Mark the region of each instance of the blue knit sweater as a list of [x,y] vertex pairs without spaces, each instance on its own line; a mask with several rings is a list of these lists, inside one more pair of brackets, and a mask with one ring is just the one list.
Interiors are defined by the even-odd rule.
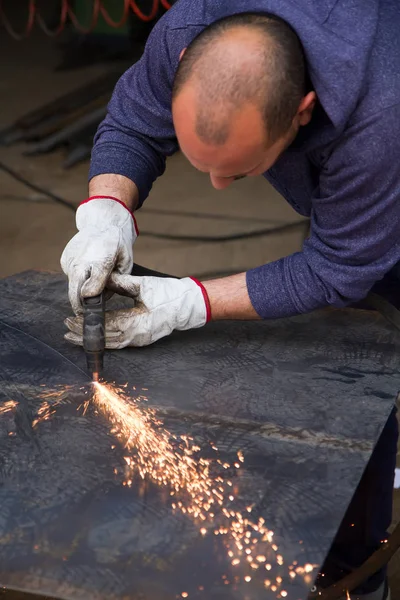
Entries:
[[122,174],[135,182],[139,190],[141,203],[145,200],[154,180],[164,172],[166,157],[178,149],[171,116],[171,88],[180,53],[201,30],[216,19],[235,13],[264,10],[281,16],[296,30],[305,50],[311,81],[319,100],[319,105],[309,126],[302,128],[295,141],[264,176],[298,212],[311,218],[311,234],[302,251],[249,271],[246,276],[249,295],[257,312],[264,318],[277,318],[305,312],[328,305],[340,307],[359,300],[400,261],[400,0],[179,0],[152,30],[143,57],[123,75],[115,89],[107,115],[96,134],[89,177],[104,173]]

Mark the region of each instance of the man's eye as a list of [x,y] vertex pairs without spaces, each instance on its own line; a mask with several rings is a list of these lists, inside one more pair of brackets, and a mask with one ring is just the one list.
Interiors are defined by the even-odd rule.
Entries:
[[239,176],[235,176],[234,179],[235,181],[238,180],[242,179],[246,177],[246,175],[237,175]]

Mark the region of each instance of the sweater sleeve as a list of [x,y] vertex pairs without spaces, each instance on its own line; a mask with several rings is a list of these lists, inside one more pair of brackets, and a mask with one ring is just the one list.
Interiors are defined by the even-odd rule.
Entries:
[[153,29],[149,37],[142,58],[125,72],[117,84],[108,107],[108,114],[97,131],[92,152],[89,178],[108,173],[124,175],[135,183],[139,190],[140,206],[145,200],[156,178],[164,172],[166,156],[173,154],[178,148],[171,115],[171,95],[174,72],[168,50],[166,18],[162,18]]
[[312,200],[311,231],[309,239],[305,241],[302,251],[247,272],[247,287],[252,304],[259,315],[264,318],[279,318],[307,312],[328,305],[342,307],[365,297],[375,282],[381,279],[400,259],[400,105],[395,105],[348,128],[325,156],[318,187]]

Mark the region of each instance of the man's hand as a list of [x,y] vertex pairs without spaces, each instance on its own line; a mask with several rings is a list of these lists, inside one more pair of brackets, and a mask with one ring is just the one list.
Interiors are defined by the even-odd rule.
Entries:
[[[175,330],[185,330],[202,327],[211,317],[208,297],[203,285],[191,278],[178,279],[147,277],[137,277],[113,273],[110,278],[109,285],[110,289],[122,295],[129,296],[135,300],[135,308],[112,311],[106,313],[106,348],[113,349],[119,349],[128,346],[146,346],[171,333]],[[78,345],[82,345],[83,317],[67,318],[65,322],[70,331],[65,337],[71,342]]]
[[68,243],[61,257],[61,266],[69,281],[69,297],[74,313],[78,314],[82,312],[81,300],[85,297],[91,297],[100,294],[105,287],[112,272],[130,273],[133,265],[133,246],[138,234],[133,216],[127,207],[117,199],[113,198],[94,196],[80,205],[76,214],[76,224],[79,231]]

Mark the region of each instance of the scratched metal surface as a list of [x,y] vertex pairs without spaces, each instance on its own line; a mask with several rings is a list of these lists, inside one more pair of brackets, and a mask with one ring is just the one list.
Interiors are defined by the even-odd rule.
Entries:
[[[376,314],[353,310],[321,312],[292,319],[266,323],[222,323],[172,337],[144,350],[131,349],[105,354],[106,377],[136,387],[139,394],[144,392],[169,431],[175,434],[190,434],[206,455],[211,443],[218,446],[221,459],[233,463],[240,449],[246,458],[242,469],[229,474],[237,490],[238,509],[252,504],[252,518],[264,517],[285,564],[278,568],[269,545],[263,551],[274,568],[268,573],[263,567],[255,571],[250,582],[244,582],[242,566],[232,566],[220,536],[199,534],[199,526],[186,516],[172,511],[170,495],[150,482],[127,488],[113,472],[123,464],[123,450],[112,451],[109,425],[91,410],[84,416],[76,410],[88,385],[83,352],[63,341],[63,318],[69,313],[65,282],[61,276],[30,272],[0,281],[0,407],[11,398],[19,403],[15,410],[0,416],[0,585],[69,600],[171,600],[186,592],[189,599],[247,600],[272,599],[285,589],[288,600],[304,600],[311,583],[300,576],[290,579],[287,566],[294,561],[321,565],[374,445],[394,403],[398,391],[399,335]],[[73,385],[53,419],[32,429],[41,390],[61,385]],[[283,580],[277,593],[264,588],[264,580],[280,576]]]

